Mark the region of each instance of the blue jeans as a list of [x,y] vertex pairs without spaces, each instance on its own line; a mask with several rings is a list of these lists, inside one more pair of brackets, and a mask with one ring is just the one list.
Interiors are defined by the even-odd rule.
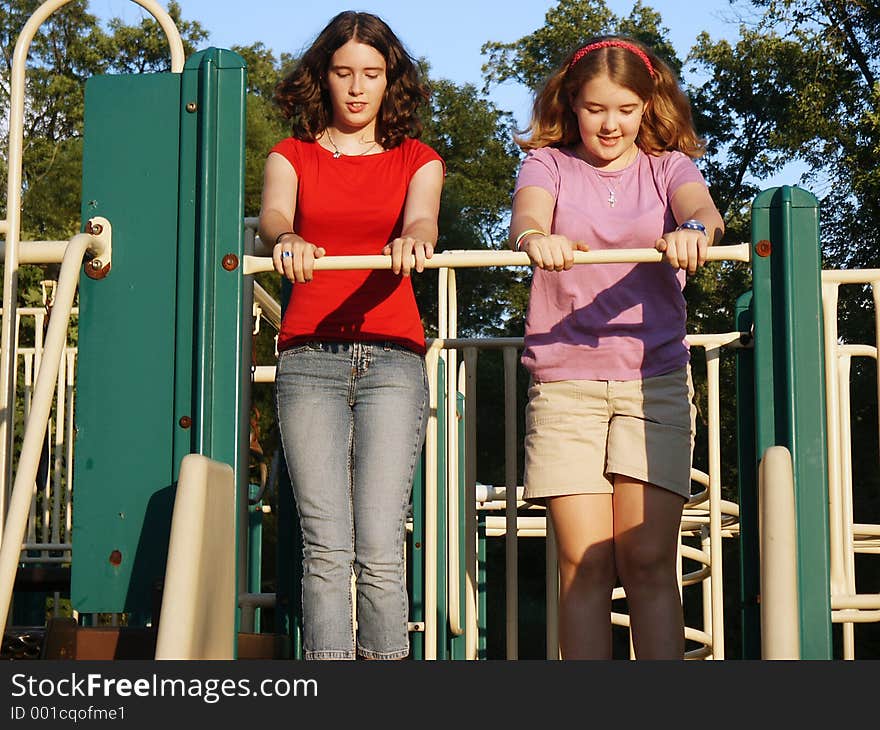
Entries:
[[[405,527],[415,466],[423,445],[428,413],[427,377],[423,357],[396,344],[311,342],[280,352],[276,374],[276,400],[278,421],[301,526],[303,542],[303,646],[305,659],[354,659],[356,654],[373,659],[399,659],[409,655],[408,610],[404,556]],[[351,573],[357,578],[357,648],[354,641]]]

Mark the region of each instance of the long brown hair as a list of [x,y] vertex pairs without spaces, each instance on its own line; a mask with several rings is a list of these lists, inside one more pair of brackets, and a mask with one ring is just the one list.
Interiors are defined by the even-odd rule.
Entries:
[[331,58],[338,49],[352,39],[375,48],[385,58],[387,85],[376,123],[376,140],[387,149],[396,147],[407,137],[420,137],[422,125],[417,113],[419,106],[428,100],[429,93],[421,78],[418,67],[399,40],[384,21],[372,14],[352,11],[344,11],[335,16],[321,32],[299,60],[292,72],[277,85],[274,97],[285,116],[291,120],[293,137],[312,142],[325,130],[332,120],[332,108],[328,91],[324,82]]
[[[677,150],[695,159],[704,153],[704,145],[694,128],[689,101],[681,89],[675,73],[647,47],[633,39],[619,36],[605,36],[589,39],[581,48],[595,44],[600,46],[583,54],[572,64],[579,50],[572,51],[557,70],[550,76],[536,95],[530,127],[514,138],[523,151],[548,146],[571,146],[581,140],[578,125],[571,103],[583,85],[598,76],[605,75],[614,83],[633,91],[646,105],[636,142],[637,146],[646,153],[656,155],[669,150]],[[621,42],[625,46],[601,44],[608,41]]]

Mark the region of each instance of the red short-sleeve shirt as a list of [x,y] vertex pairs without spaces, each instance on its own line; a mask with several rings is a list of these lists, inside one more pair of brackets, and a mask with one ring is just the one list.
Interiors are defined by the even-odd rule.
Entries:
[[[284,156],[297,172],[298,186],[294,230],[307,241],[325,249],[328,256],[380,254],[387,243],[400,235],[405,201],[409,183],[417,170],[432,160],[442,160],[434,150],[418,140],[407,138],[399,146],[375,155],[333,157],[332,153],[316,143],[287,137],[270,150]],[[393,341],[420,353],[425,353],[424,331],[410,279],[385,270],[368,271],[318,271],[308,284],[293,284],[278,340],[279,351],[309,340],[340,341]]]

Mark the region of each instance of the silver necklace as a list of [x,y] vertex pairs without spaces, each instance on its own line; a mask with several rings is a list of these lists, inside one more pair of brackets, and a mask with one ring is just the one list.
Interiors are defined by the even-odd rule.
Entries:
[[[595,166],[587,162],[588,166],[591,168],[598,178],[600,182],[608,191],[608,196],[607,200],[609,207],[614,208],[617,201],[616,197],[617,189],[619,186],[623,176],[622,174],[616,177],[612,186],[608,184]],[[634,157],[620,170],[624,171],[629,167],[638,155],[638,149]]]
[[607,184],[598,172],[597,173],[600,180],[605,187],[608,191],[609,195],[608,199],[608,203],[611,208],[614,208],[616,204],[616,195],[617,187],[619,186],[621,178],[617,177],[613,186]]
[[[344,154],[339,149],[333,140],[330,134],[329,127],[326,130],[328,140],[335,150],[332,155],[334,159],[338,159]],[[344,155],[347,156],[361,156],[365,155],[373,149],[378,144],[374,139],[371,145],[364,151],[355,155]]]

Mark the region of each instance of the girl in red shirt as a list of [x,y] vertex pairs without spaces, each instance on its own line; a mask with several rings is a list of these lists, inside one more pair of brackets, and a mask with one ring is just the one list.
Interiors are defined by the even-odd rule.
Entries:
[[[367,13],[343,12],[332,19],[276,91],[276,100],[292,123],[292,136],[276,144],[266,159],[259,230],[262,241],[274,242],[274,268],[293,283],[278,342],[276,401],[281,437],[299,515],[303,539],[303,646],[305,659],[401,659],[409,654],[407,601],[403,550],[412,479],[424,439],[428,404],[424,334],[410,279],[411,269],[421,271],[437,240],[437,220],[444,170],[439,154],[416,139],[422,131],[416,110],[429,98],[415,63],[383,20]],[[314,272],[314,262],[322,256],[390,254],[392,270]],[[351,572],[356,578],[356,608],[351,604]]]

